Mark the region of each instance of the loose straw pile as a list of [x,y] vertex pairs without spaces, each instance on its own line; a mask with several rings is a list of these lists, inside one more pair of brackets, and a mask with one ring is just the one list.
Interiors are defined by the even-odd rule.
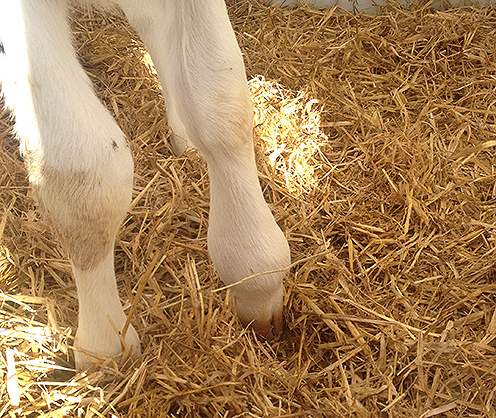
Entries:
[[76,10],[72,25],[81,60],[102,99],[130,139],[137,164],[133,201],[116,243],[116,271],[124,304],[143,341],[141,358],[105,359],[85,373],[74,374],[71,348],[77,320],[75,289],[65,254],[35,210],[7,110],[0,110],[0,416],[171,417],[496,417],[496,40],[496,8],[487,4],[436,12],[429,5],[406,8],[393,2],[373,15],[353,15],[339,9],[315,10],[304,4],[284,9],[255,2],[229,0],[229,11],[244,55],[255,108],[255,137],[261,184],[272,211],[290,242],[294,264],[285,284],[285,333],[279,341],[264,342],[242,328],[227,306],[227,291],[213,291],[222,286],[208,256],[206,245],[210,185],[204,162],[196,153],[174,158],[167,140],[169,134],[160,89],[149,57],[138,37],[122,18],[91,10]]

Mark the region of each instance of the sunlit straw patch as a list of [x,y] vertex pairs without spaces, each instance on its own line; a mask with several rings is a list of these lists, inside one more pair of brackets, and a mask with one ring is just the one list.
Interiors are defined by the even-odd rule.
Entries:
[[288,190],[295,195],[308,192],[316,185],[316,179],[314,175],[315,164],[314,157],[320,146],[328,137],[321,131],[320,122],[320,116],[323,108],[323,104],[301,91],[292,91],[273,81],[266,80],[263,76],[257,76],[248,81],[254,104],[255,118],[255,124],[259,138],[259,144],[275,173],[283,179]]

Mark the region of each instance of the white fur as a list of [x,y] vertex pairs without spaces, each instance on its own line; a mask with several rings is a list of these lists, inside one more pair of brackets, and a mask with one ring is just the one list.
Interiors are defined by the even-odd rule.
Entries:
[[[67,21],[67,2],[63,0],[0,0],[0,38],[6,54],[0,56],[0,78],[7,103],[16,116],[16,124],[34,193],[41,211],[52,223],[70,257],[79,296],[79,323],[76,344],[83,351],[116,355],[121,351],[121,342],[110,322],[121,331],[126,321],[116,288],[113,264],[113,248],[115,237],[131,199],[133,162],[124,136],[109,113],[96,98],[91,85],[76,58]],[[250,275],[287,267],[290,262],[288,245],[264,201],[257,176],[252,139],[252,109],[241,55],[222,0],[115,0],[134,27],[138,30],[152,57],[164,91],[169,123],[174,133],[176,150],[191,144],[201,152],[208,164],[211,184],[211,208],[208,241],[210,254],[221,279],[228,285]],[[271,273],[245,282],[234,288],[238,315],[244,325],[253,322],[254,329],[268,336],[281,331],[282,287],[283,273]],[[138,348],[140,338],[131,326],[125,336],[126,344]],[[76,354],[77,368],[85,368],[89,363],[82,354]],[[100,0],[100,4],[111,5],[112,1]]]

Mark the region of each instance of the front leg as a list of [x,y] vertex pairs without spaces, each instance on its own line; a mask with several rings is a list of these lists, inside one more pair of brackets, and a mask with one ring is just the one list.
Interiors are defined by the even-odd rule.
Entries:
[[[83,353],[118,355],[121,351],[121,339],[111,322],[121,331],[126,321],[117,290],[114,273],[113,256],[115,236],[130,204],[133,176],[133,162],[125,137],[111,116],[95,96],[90,82],[79,64],[71,43],[71,36],[67,20],[67,5],[62,1],[42,1],[20,0],[3,3],[0,18],[0,35],[5,53],[0,55],[0,80],[8,105],[14,112],[22,150],[29,173],[30,182],[40,210],[51,223],[71,261],[79,299],[79,324],[75,344],[81,351],[76,352],[76,367],[81,370],[90,364]],[[139,347],[139,338],[134,329],[129,328],[124,340],[128,346]]]
[[[169,123],[175,135],[196,147],[207,161],[211,185],[211,204],[208,237],[210,255],[221,278],[226,284],[236,283],[250,275],[285,268],[290,264],[289,248],[284,235],[278,227],[263,198],[257,175],[253,144],[253,112],[242,57],[231,26],[223,0],[148,0],[145,7],[137,1],[119,0],[130,22],[140,33],[154,62],[164,91]],[[280,333],[282,327],[283,279],[285,272],[262,275],[234,287],[238,315],[243,324],[253,323],[253,327],[260,333],[267,336]]]
[[209,252],[219,275],[226,285],[235,283],[248,276],[259,275],[233,287],[239,320],[246,326],[253,321],[252,326],[257,333],[266,337],[271,337],[282,333],[283,279],[287,272],[283,271],[267,274],[259,274],[270,271],[284,269],[290,264],[289,248],[284,235],[277,225],[263,198],[258,180],[257,173],[253,159],[249,155],[235,156],[209,164],[209,172],[211,184],[211,204],[208,237]]

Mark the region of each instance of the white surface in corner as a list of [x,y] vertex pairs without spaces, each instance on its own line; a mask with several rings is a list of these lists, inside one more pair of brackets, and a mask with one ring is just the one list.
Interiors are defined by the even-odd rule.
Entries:
[[[378,5],[386,5],[386,0],[358,0],[354,1],[350,0],[306,0],[307,3],[318,8],[329,8],[336,4],[344,9],[351,11],[355,10],[359,12],[372,13]],[[274,4],[278,4],[282,6],[289,6],[297,4],[297,0],[269,0],[270,3]],[[434,0],[432,7],[436,9],[447,9],[448,0]],[[477,0],[472,1],[468,0],[462,0],[458,1],[454,0],[450,3],[457,6],[469,6],[477,3]],[[479,3],[496,3],[496,0],[479,0]],[[399,0],[405,4],[411,3],[411,1],[403,0]]]

